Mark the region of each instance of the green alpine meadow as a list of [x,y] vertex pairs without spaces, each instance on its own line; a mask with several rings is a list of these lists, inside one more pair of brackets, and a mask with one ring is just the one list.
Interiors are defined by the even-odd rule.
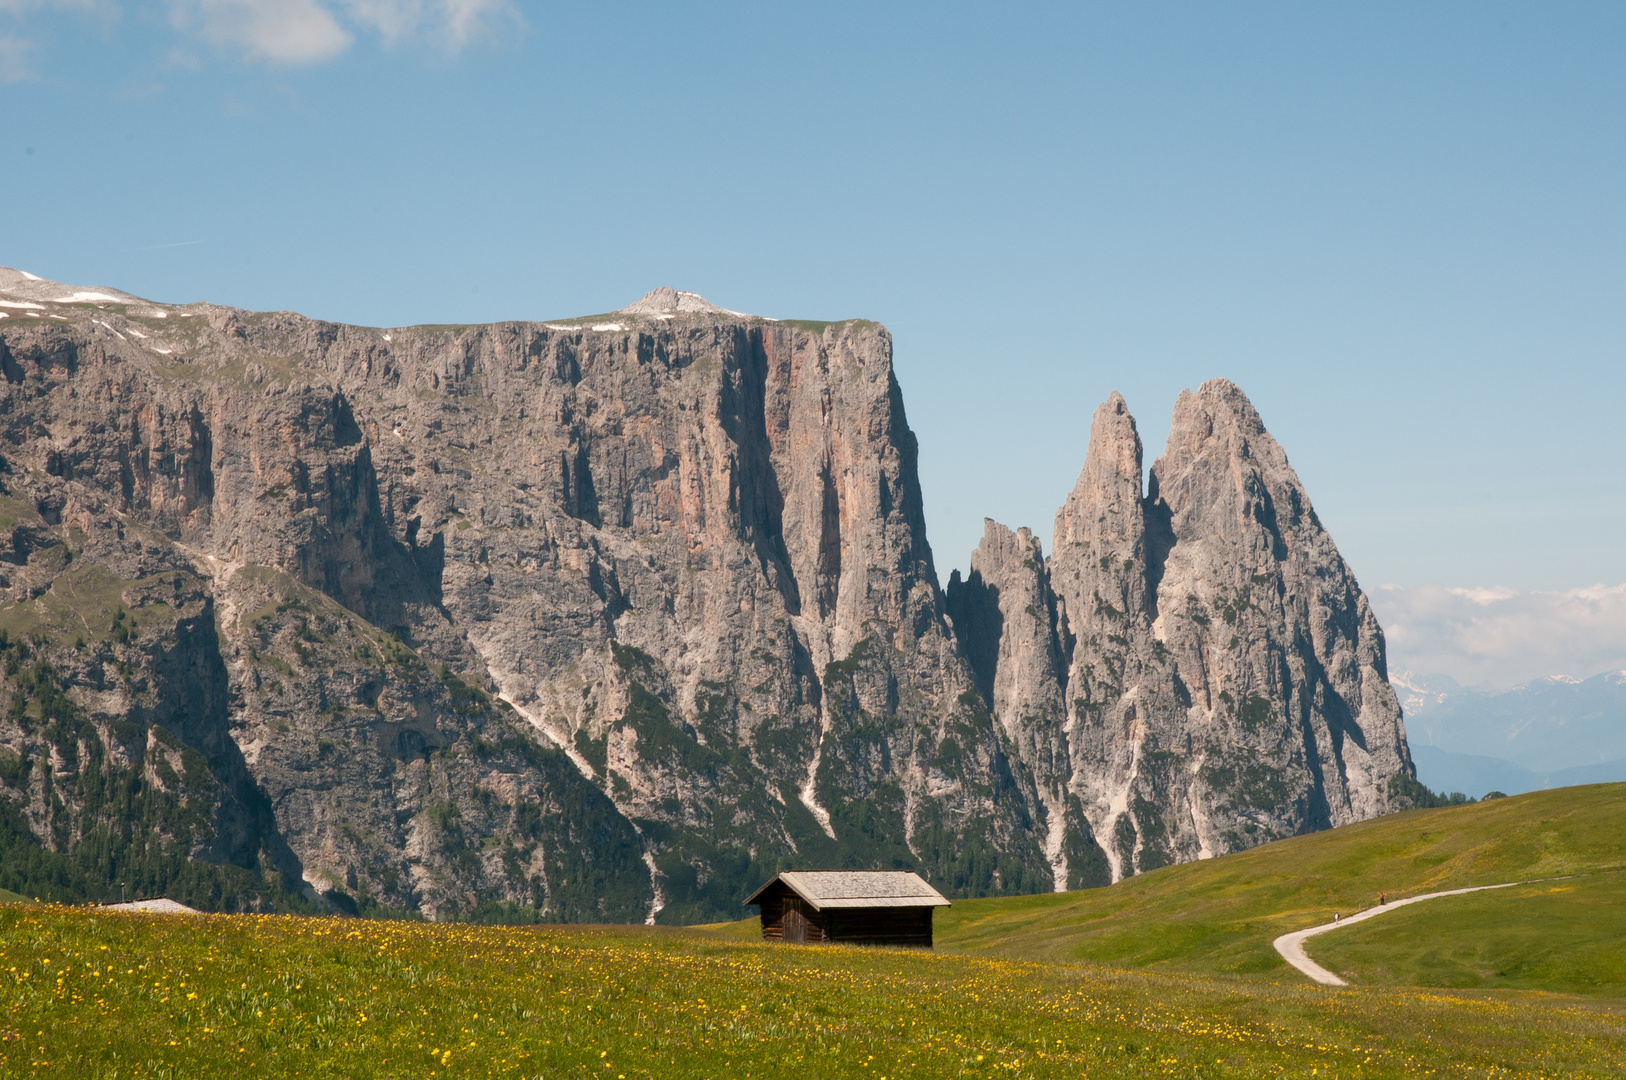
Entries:
[[[1405,814],[1139,876],[1106,888],[1050,896],[961,901],[940,914],[935,951],[762,943],[754,919],[705,927],[521,926],[255,914],[157,915],[24,902],[0,905],[0,972],[9,988],[0,1026],[0,1071],[9,1076],[188,1077],[223,1071],[269,1077],[763,1077],[795,1074],[839,1077],[1605,1077],[1626,1075],[1626,864],[1618,838],[1626,828],[1626,785],[1598,785]],[[1320,987],[1286,966],[1270,947],[1275,936],[1372,903],[1378,887],[1392,900],[1448,887],[1529,879],[1527,886],[1418,903],[1313,940],[1312,956],[1348,976],[1349,988]]]

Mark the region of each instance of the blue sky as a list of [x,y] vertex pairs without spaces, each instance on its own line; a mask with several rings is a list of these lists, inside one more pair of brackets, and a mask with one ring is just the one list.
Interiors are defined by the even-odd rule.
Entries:
[[1176,393],[1216,374],[1234,378],[1257,403],[1364,586],[1382,585],[1555,592],[1626,583],[1620,538],[1626,519],[1626,94],[1626,8],[1617,3],[1175,4],[539,4],[490,0],[0,0],[0,262],[59,280],[381,325],[558,316],[614,309],[662,283],[696,291],[727,307],[785,318],[874,317],[892,328],[941,574],[966,561],[986,515],[1049,537],[1051,518],[1080,469],[1092,408],[1115,388],[1125,394],[1155,458]]

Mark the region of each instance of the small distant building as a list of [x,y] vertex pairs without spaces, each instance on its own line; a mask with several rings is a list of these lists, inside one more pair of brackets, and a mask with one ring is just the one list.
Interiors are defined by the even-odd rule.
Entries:
[[749,897],[744,904],[760,906],[763,940],[791,943],[832,943],[932,948],[932,910],[951,903],[912,871],[795,871],[778,874]]

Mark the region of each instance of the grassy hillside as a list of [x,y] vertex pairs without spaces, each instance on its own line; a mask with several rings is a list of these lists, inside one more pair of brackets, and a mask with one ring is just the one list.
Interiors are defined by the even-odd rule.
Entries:
[[46,1077],[599,1077],[610,1080],[791,1077],[921,1080],[938,1077],[1346,1077],[1621,1076],[1626,1058],[1626,1017],[1619,1009],[1567,1000],[1485,1001],[1430,992],[1353,990],[1330,994],[1321,987],[870,949],[728,943],[695,931],[658,928],[492,927],[244,915],[165,917],[5,904],[0,915],[0,1075]]
[[[1129,967],[1219,973],[1272,973],[1289,971],[1269,944],[1279,934],[1332,920],[1334,912],[1349,913],[1372,905],[1381,890],[1394,898],[1451,888],[1626,868],[1626,783],[1551,790],[1471,805],[1396,814],[1334,830],[1272,843],[1248,852],[1157,870],[1104,889],[1016,898],[959,901],[938,915],[937,938],[941,950],[1033,959],[1086,960]],[[1398,914],[1366,923],[1376,940]],[[1427,903],[1410,909],[1430,919]],[[1496,905],[1495,893],[1473,903]]]
[[1577,877],[1414,905],[1307,942],[1307,952],[1320,964],[1360,985],[1404,985],[1452,988],[1512,988],[1614,996],[1626,994],[1626,874],[1616,873]]

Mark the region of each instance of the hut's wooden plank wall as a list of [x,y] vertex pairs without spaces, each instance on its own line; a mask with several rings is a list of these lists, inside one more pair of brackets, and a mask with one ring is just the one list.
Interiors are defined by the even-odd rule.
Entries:
[[884,907],[870,908],[836,909],[826,912],[831,939],[839,943],[896,945],[932,948],[932,907]]
[[771,890],[761,898],[761,925],[764,940],[814,944],[829,943],[906,946],[932,948],[932,907],[835,908],[819,911],[783,886]]

